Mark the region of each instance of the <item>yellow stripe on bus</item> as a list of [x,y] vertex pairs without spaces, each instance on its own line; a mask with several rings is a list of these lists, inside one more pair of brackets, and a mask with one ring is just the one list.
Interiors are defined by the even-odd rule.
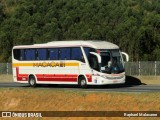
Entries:
[[26,66],[33,66],[33,63],[13,63],[12,66],[13,67]]
[[65,66],[79,66],[79,63],[65,63]]
[[32,66],[37,67],[35,66],[40,67],[40,66],[43,67],[49,67],[47,66],[53,67],[60,66],[58,67],[72,66],[79,66],[79,63],[75,62],[70,63],[68,62],[69,63],[61,62],[51,62],[47,63],[49,62],[45,62],[39,63],[41,62],[38,62],[34,63],[14,63],[13,62],[12,67],[27,66],[25,67],[29,66],[27,67]]

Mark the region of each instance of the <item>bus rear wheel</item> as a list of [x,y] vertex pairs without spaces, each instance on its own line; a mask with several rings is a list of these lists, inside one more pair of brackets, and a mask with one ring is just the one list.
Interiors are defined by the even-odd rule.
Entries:
[[86,80],[84,76],[82,76],[79,78],[79,82],[78,83],[81,88],[87,88],[87,84]]
[[36,85],[36,80],[34,76],[30,76],[29,79],[29,83],[30,87],[36,87],[37,83]]

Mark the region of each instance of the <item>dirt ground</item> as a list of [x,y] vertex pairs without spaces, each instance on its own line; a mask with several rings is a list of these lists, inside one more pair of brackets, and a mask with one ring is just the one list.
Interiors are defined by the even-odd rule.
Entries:
[[97,111],[101,110],[102,111],[118,111],[128,110],[135,111],[139,110],[142,111],[149,111],[160,110],[160,93],[133,93],[107,92],[88,92],[75,90],[75,91],[71,90],[67,90],[67,91],[59,89],[53,90],[54,89],[26,88],[25,89],[19,88],[3,88],[5,89],[0,89],[0,98],[1,98],[0,102],[1,108],[0,106],[0,111],[4,110],[9,111],[7,110],[12,110],[23,111],[21,110],[30,111],[38,111],[45,111],[49,110],[60,111],[93,111],[91,110]]
[[142,83],[151,84],[149,85],[156,84],[160,84],[160,76],[136,76],[137,80],[138,78]]
[[[110,92],[88,92],[76,90],[51,89],[29,88],[1,88],[0,91],[0,111],[160,111],[160,93],[130,93]],[[77,119],[82,119],[86,120],[91,119],[93,119],[89,117],[87,118],[82,117]],[[121,120],[124,118],[120,117],[118,118],[108,118],[111,119],[117,119]],[[62,118],[65,119],[76,119],[78,118],[71,117],[69,118]],[[99,118],[95,118],[99,120],[103,119],[107,119],[105,118]],[[56,119],[63,119],[61,118],[53,118]],[[138,119],[143,119],[141,118],[135,118]],[[40,118],[35,119],[40,120]],[[49,119],[47,118],[42,118],[45,119]],[[145,118],[148,119],[150,118]]]
[[13,82],[13,79],[12,74],[7,74],[9,75],[5,74],[0,74],[0,82]]

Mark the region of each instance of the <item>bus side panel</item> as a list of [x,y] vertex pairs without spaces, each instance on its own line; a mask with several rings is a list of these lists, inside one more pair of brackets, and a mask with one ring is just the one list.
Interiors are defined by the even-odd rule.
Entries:
[[16,82],[17,82],[17,79],[16,68],[12,68],[13,74],[13,81]]
[[83,75],[86,77],[87,83],[91,82],[90,83],[92,82],[92,76],[90,67],[86,64],[88,63],[80,63],[80,68],[79,66],[80,73],[78,74]]
[[77,62],[65,62],[65,65],[62,67],[56,66],[58,67],[41,67],[38,69],[38,73],[36,73],[37,81],[39,82],[43,81],[54,82],[77,82],[77,77],[79,73],[78,70],[79,63]]
[[[77,78],[79,74],[79,62],[73,63],[75,62],[66,62],[65,66],[63,67],[58,66],[54,67],[48,66],[33,66],[33,63],[19,63],[21,64],[16,63],[14,66],[13,71],[14,81],[17,82],[28,82],[28,76],[32,74],[35,75],[36,79],[37,79],[37,83],[47,83],[45,84],[51,83],[55,83],[59,84],[63,83],[63,82],[67,84],[68,83],[73,83],[73,84],[77,83]],[[58,60],[57,62],[59,62]],[[39,63],[41,63],[40,61]]]

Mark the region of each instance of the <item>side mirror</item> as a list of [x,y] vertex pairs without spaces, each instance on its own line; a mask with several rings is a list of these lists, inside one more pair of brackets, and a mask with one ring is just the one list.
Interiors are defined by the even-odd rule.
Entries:
[[123,52],[121,52],[123,56],[124,54],[125,58],[125,61],[128,62],[129,60],[129,55],[127,53]]
[[98,60],[98,63],[101,63],[101,57],[98,53],[92,52],[89,53],[92,54],[96,56]]

